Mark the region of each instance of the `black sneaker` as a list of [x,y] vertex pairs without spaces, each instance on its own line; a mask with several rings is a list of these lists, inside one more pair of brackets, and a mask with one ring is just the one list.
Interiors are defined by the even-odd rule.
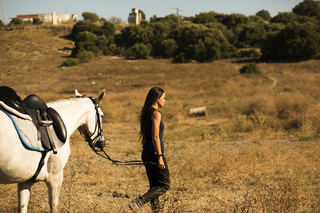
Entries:
[[135,212],[139,212],[140,208],[134,201],[132,201],[128,204],[130,208],[130,209],[134,211]]

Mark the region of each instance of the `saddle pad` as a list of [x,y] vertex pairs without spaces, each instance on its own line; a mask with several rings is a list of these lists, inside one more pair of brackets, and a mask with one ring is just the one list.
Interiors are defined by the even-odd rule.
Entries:
[[13,114],[24,119],[26,119],[32,121],[32,119],[29,115],[21,113],[13,108],[7,105],[2,101],[0,101],[0,106],[4,109],[11,114]]
[[24,119],[15,115],[11,114],[0,108],[4,113],[8,115],[8,116],[12,121],[21,140],[24,144],[26,146],[30,149],[38,151],[44,151],[43,147],[42,146],[41,140],[38,139],[38,132],[33,122],[28,119]]

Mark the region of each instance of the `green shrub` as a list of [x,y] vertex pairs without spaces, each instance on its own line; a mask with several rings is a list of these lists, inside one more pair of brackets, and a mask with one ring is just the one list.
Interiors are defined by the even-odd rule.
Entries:
[[82,63],[90,62],[91,61],[95,58],[95,54],[93,52],[84,50],[82,51],[80,51],[76,56],[80,61]]
[[190,63],[191,61],[191,59],[187,57],[186,58],[186,54],[182,52],[182,53],[179,54],[174,57],[173,62],[176,63]]
[[75,41],[76,43],[81,42],[96,42],[97,40],[97,36],[93,33],[86,31],[82,32],[80,32],[76,35],[76,39]]
[[105,49],[103,50],[103,54],[105,55],[109,55],[116,56],[114,55],[125,56],[126,54],[126,52],[125,47],[117,46],[116,44],[112,44],[110,45]]
[[172,56],[178,47],[175,40],[173,39],[167,39],[161,42],[161,51],[163,56],[166,57],[172,57]]
[[21,19],[17,18],[13,18],[10,23],[10,25],[23,25],[24,23],[25,22]]
[[39,19],[41,18],[33,18],[33,24],[38,25],[42,24],[41,20]]
[[258,66],[256,65],[258,64],[253,63],[252,64],[242,65],[244,66],[240,69],[240,73],[243,74],[260,74],[261,72]]
[[247,50],[243,50],[239,51],[239,57],[242,58],[259,58],[261,54],[256,50],[254,49],[249,49]]
[[68,67],[75,66],[79,65],[79,61],[77,60],[72,59],[68,59],[64,61],[63,61],[61,65],[61,66]]
[[144,44],[139,43],[137,44],[136,44],[130,48],[132,56],[136,59],[149,59],[150,52],[151,46],[150,44],[149,46]]
[[76,43],[75,47],[72,51],[71,56],[73,57],[77,57],[77,54],[83,51],[88,51],[92,52],[95,56],[98,56],[100,54],[100,50],[99,47],[96,46],[96,42],[86,41],[82,41],[84,42],[80,42]]

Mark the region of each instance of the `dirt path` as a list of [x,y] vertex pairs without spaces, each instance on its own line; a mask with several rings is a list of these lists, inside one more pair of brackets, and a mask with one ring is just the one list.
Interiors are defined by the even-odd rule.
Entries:
[[273,81],[272,88],[274,88],[277,84],[277,79],[273,77],[268,77],[269,79]]

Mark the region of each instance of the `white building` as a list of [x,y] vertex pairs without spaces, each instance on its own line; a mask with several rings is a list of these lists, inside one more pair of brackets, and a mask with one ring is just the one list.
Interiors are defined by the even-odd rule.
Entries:
[[141,15],[141,13],[139,13],[139,9],[135,8],[133,8],[131,13],[129,14],[128,23],[131,24],[140,24],[141,20],[142,20]]
[[[54,12],[50,14],[39,14],[21,15],[17,15],[16,19],[17,18],[21,19],[25,21],[33,21],[33,18],[40,18],[41,21],[44,22],[55,24],[67,21],[69,20],[69,15],[67,14],[58,14]],[[10,18],[10,23],[11,21],[14,18]],[[78,16],[74,15],[72,16],[76,16],[76,17]]]

